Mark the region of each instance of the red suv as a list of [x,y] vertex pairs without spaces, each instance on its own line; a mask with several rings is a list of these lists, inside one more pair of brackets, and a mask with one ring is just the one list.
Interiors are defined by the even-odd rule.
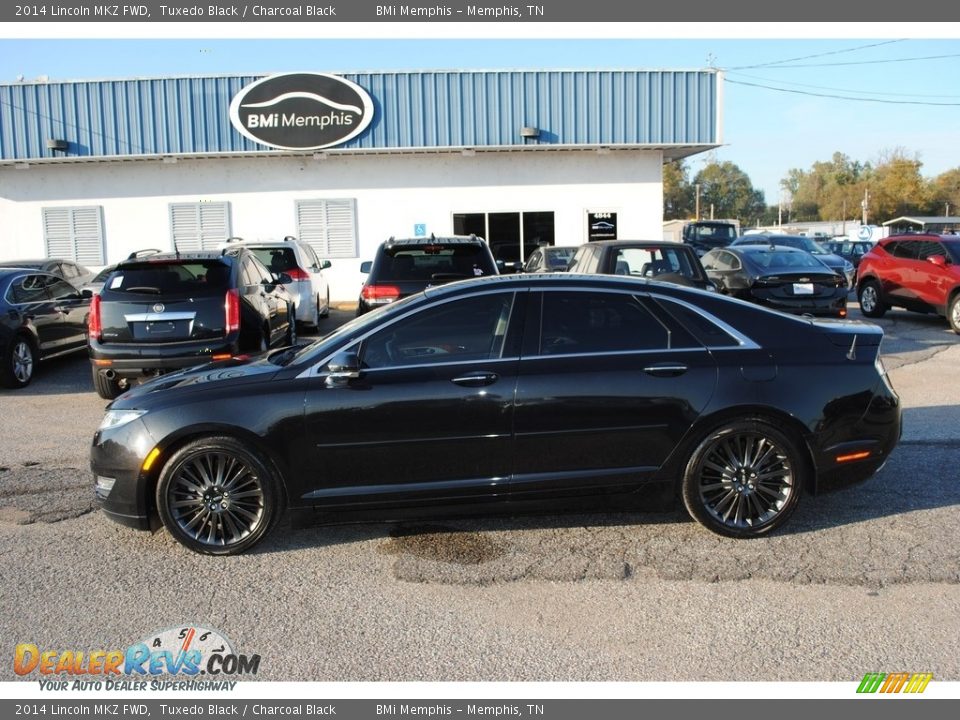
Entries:
[[875,247],[864,255],[859,266],[858,296],[862,313],[869,318],[880,318],[889,307],[894,306],[925,313],[933,312],[946,317],[952,329],[960,335],[960,236],[928,234],[908,234],[892,236],[879,241]]

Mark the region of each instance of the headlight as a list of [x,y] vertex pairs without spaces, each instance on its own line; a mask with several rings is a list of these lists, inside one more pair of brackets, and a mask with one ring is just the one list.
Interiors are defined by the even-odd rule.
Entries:
[[108,410],[105,415],[98,429],[99,430],[114,428],[124,425],[140,417],[147,412],[144,410]]

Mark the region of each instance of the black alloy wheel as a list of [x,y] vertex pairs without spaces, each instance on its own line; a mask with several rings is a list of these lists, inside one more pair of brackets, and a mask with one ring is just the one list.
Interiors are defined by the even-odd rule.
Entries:
[[156,491],[157,508],[164,525],[176,540],[195,552],[214,555],[231,555],[244,552],[263,538],[279,516],[282,497],[274,473],[267,462],[243,443],[232,437],[216,436],[192,441],[175,452],[163,466]]
[[709,433],[697,447],[687,465],[682,488],[684,502],[692,517],[714,532],[728,537],[747,538],[769,533],[784,523],[794,511],[799,501],[805,467],[803,455],[793,439],[762,419],[751,419],[729,423]]

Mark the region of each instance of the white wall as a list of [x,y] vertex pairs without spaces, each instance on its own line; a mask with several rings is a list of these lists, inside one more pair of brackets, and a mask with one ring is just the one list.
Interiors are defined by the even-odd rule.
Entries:
[[389,236],[413,237],[415,223],[426,223],[428,233],[452,233],[452,213],[539,211],[554,211],[557,245],[577,245],[587,240],[586,212],[617,212],[619,238],[660,239],[662,214],[661,153],[657,151],[613,151],[606,155],[590,151],[538,151],[534,152],[481,152],[469,157],[460,154],[332,155],[323,160],[287,157],[188,159],[170,165],[159,160],[33,165],[25,169],[0,167],[0,258],[9,259],[44,256],[41,208],[49,206],[103,205],[107,262],[116,262],[135,250],[149,247],[171,250],[168,203],[208,200],[230,201],[232,233],[247,239],[275,239],[297,234],[293,200],[317,198],[357,198],[359,257],[333,260],[330,276],[333,301],[355,301],[361,284],[360,261],[372,258],[377,245]]

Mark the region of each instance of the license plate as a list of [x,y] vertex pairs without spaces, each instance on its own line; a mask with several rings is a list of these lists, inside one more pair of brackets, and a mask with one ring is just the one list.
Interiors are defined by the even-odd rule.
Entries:
[[793,295],[812,295],[814,292],[814,287],[813,283],[793,283]]

